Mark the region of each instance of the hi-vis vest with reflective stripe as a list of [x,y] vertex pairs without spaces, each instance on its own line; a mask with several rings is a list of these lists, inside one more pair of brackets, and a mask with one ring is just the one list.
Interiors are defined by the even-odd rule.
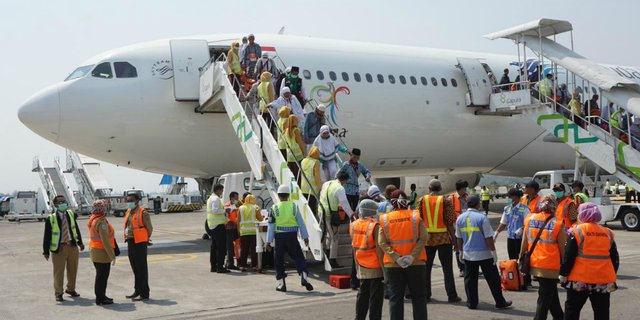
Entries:
[[592,284],[606,284],[616,282],[616,274],[610,256],[610,250],[614,240],[614,233],[609,229],[594,223],[583,223],[574,227],[574,233],[578,247],[578,253],[573,268],[568,276],[568,280]]
[[269,86],[269,82],[261,82],[258,86],[259,110],[262,113],[267,112],[266,107],[269,103],[271,103],[269,96],[269,89],[268,91]]
[[307,157],[302,160],[301,164],[304,175],[301,182],[301,192],[304,194],[310,194],[315,195],[319,192],[319,187],[316,182],[315,178],[314,169],[316,165],[319,165],[319,160],[311,157]]
[[[217,195],[213,194],[207,199],[207,223],[209,228],[212,229],[221,224],[226,224],[227,220],[222,202]],[[211,204],[214,199],[214,197],[219,199],[219,209],[223,212],[219,213],[215,213],[211,208]]]
[[[50,214],[49,218],[52,230],[51,236],[51,240],[49,250],[53,252],[58,250],[59,243],[63,237],[61,233],[61,228],[58,223],[57,214],[54,210],[54,213]],[[67,210],[67,220],[69,220],[71,228],[69,231],[71,235],[77,244],[79,242],[78,237],[75,218],[75,213],[71,210]]]
[[531,213],[535,213],[539,211],[538,205],[540,198],[540,196],[538,195],[529,202],[528,201],[528,196],[526,195],[522,196],[521,199],[520,203],[521,203],[527,206],[528,206]]
[[241,74],[242,72],[239,56],[235,52],[231,51],[231,54],[228,59],[227,62],[232,59],[231,64],[227,64],[228,69],[227,72],[230,73],[237,74]]
[[567,197],[566,197],[559,203],[558,204],[556,210],[556,216],[560,222],[561,220],[567,230],[568,229],[571,228],[572,224],[568,216],[568,211],[570,204],[574,202],[571,198]]
[[561,221],[555,216],[549,221],[544,230],[540,230],[544,224],[548,214],[540,213],[530,214],[530,218],[525,221],[525,230],[528,242],[528,249],[529,251],[538,233],[542,232],[539,240],[530,258],[530,263],[531,267],[542,269],[559,271],[561,262],[560,259],[560,252],[557,241],[559,233],[562,231],[563,225]]
[[[131,218],[131,227],[134,238],[134,243],[148,242],[148,234],[147,230],[144,225],[143,219],[142,218],[142,214],[144,210],[142,207],[138,206],[136,210]],[[126,231],[126,226],[131,214],[131,208],[126,211],[124,222],[124,228]],[[127,235],[125,232],[124,237],[126,241]]]
[[427,195],[423,197],[422,206],[422,211],[424,216],[422,217],[425,222],[427,229],[428,233],[439,233],[448,232],[444,220],[444,196],[431,196]]
[[320,195],[318,212],[324,212],[326,216],[330,216],[331,212],[337,212],[339,205],[339,200],[336,195],[339,190],[343,188],[339,181],[333,180],[327,184],[327,188],[323,188]]
[[104,245],[102,242],[99,231],[97,228],[99,222],[104,219],[107,224],[109,228],[108,232],[110,244],[111,244],[111,248],[115,248],[114,228],[108,223],[107,219],[103,216],[99,216],[92,215],[88,223],[90,238],[89,247],[95,249],[104,249]]
[[368,268],[380,268],[381,266],[379,259],[376,252],[376,245],[373,233],[378,222],[372,219],[358,219],[350,225],[350,232],[352,239],[352,245],[355,252],[355,259],[360,266]]
[[[380,217],[380,225],[391,247],[401,256],[410,255],[419,237],[421,217],[417,211],[409,210],[402,210],[400,211],[395,211],[385,214]],[[394,261],[389,255],[385,254],[383,260],[384,263],[393,263]],[[420,254],[419,259],[425,261],[427,259],[425,250],[420,250]]]
[[484,201],[489,201],[490,199],[490,193],[488,189],[481,189],[481,200]]
[[461,205],[460,200],[456,191],[454,193],[450,195],[450,200],[454,206],[454,211],[456,212],[456,216],[459,216],[461,213]]
[[255,220],[257,206],[251,204],[243,204],[239,209],[240,222],[239,229],[240,236],[251,235],[256,235],[256,218]]
[[299,227],[297,221],[296,217],[298,213],[298,209],[294,202],[290,201],[282,201],[272,207],[272,211],[275,216],[275,233],[290,232],[297,232]]
[[287,119],[288,118],[278,118],[277,123],[277,125],[279,129],[277,133],[277,138],[278,148],[281,150],[286,150],[287,148],[287,142],[284,135],[285,127],[284,129],[284,124]]
[[294,137],[288,136],[290,135],[285,134],[285,138],[286,142],[289,146],[289,148],[287,148],[287,162],[293,162],[300,161],[302,160],[304,156],[301,147],[298,143],[295,138],[295,133],[300,130],[296,127],[297,128],[294,128],[292,133]]

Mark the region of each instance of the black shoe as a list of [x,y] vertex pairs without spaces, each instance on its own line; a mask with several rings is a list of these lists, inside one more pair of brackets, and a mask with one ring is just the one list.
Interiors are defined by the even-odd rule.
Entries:
[[222,274],[226,273],[230,273],[231,271],[227,269],[219,269],[215,272]]
[[78,297],[81,295],[75,291],[71,291],[67,290],[64,292],[66,293],[72,297]]
[[287,292],[286,283],[284,279],[283,280],[282,285],[278,285],[276,288],[276,291],[283,292]]
[[[312,291],[314,289],[312,285],[307,281],[304,279],[301,280],[301,285],[305,287],[307,291]],[[286,288],[285,286],[285,290],[286,292]]]
[[104,297],[106,298],[103,300],[107,300],[113,302],[113,299],[108,297]]
[[139,296],[141,295],[137,292],[132,293],[131,295],[127,295],[126,298],[129,299],[133,299],[138,297]]
[[501,305],[495,305],[496,309],[506,309],[511,307],[513,303],[512,301],[505,301],[505,303]]
[[239,270],[239,269],[238,267],[234,265],[229,265],[231,266],[227,266],[226,269],[233,270]]
[[329,259],[329,262],[332,268],[340,268],[342,267],[338,264],[337,259]]
[[472,306],[468,304],[467,303],[467,307],[472,310],[478,309],[477,308],[477,304],[476,306]]
[[96,305],[100,306],[105,305],[110,305],[114,303],[113,300],[103,299],[105,300],[100,301],[96,301]]
[[62,295],[56,295],[55,300],[58,302],[63,302],[64,300]]
[[[410,293],[405,295],[405,299],[410,300],[412,299],[412,295]],[[430,298],[427,298],[427,302],[431,301],[430,300]]]
[[144,296],[140,295],[140,296],[131,300],[136,301],[144,301],[149,300],[149,296]]
[[458,296],[454,297],[449,297],[448,300],[449,303],[456,303],[462,301],[462,299]]

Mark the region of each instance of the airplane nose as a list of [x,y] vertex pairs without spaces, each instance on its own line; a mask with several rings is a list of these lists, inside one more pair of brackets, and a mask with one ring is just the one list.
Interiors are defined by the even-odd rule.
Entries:
[[35,94],[22,104],[18,111],[18,117],[20,121],[35,133],[51,141],[55,142],[59,138],[60,120],[60,103],[59,94],[57,86],[51,86]]

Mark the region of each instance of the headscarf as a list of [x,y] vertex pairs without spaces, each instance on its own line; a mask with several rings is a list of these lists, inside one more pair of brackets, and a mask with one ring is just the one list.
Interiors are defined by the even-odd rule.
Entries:
[[103,216],[104,216],[106,211],[105,206],[105,204],[103,200],[97,199],[99,200],[95,200],[92,204],[92,212],[94,215]]
[[556,199],[554,195],[547,195],[540,200],[540,204],[539,206],[542,212],[547,213],[555,214],[556,209],[557,207],[557,203]]
[[320,130],[320,134],[323,134],[325,132],[329,132],[330,134],[330,129],[328,125],[325,125],[321,126]]
[[578,218],[582,223],[586,223],[590,222],[597,223],[602,219],[602,215],[597,205],[593,203],[584,203],[579,205],[578,210],[579,214]]
[[288,119],[290,114],[290,109],[286,106],[284,106],[280,108],[278,112],[279,117],[282,118]]
[[291,104],[291,95],[288,100],[286,97],[285,99],[284,94],[287,93],[291,93],[291,91],[289,87],[285,87],[280,90],[280,97],[281,97],[290,104]]
[[231,55],[231,53],[235,53],[236,55],[238,54],[239,46],[239,42],[235,41],[233,42],[232,42],[230,50],[228,55]]
[[[331,133],[329,128],[327,125],[323,125],[320,129],[320,133],[314,141],[313,145],[318,147],[321,153],[321,158],[324,160],[333,160],[337,151],[337,146],[339,145],[335,138]],[[326,140],[321,136],[325,132],[329,132],[329,136]]]
[[295,138],[294,131],[295,133],[294,129],[297,128],[298,124],[299,121],[297,116],[295,115],[290,115],[287,121],[286,126],[285,135],[286,135],[291,138]]
[[270,83],[272,76],[271,72],[265,71],[260,75],[260,80],[263,82],[268,82]]
[[254,195],[250,194],[246,196],[244,200],[244,204],[249,205],[254,205],[256,204],[256,200]]
[[378,186],[374,185],[372,185],[368,188],[367,192],[367,195],[371,198],[373,199],[379,196],[380,195],[380,191]]
[[401,190],[395,190],[391,195],[391,203],[394,209],[399,210],[403,210],[408,208],[408,200],[407,196],[405,192]]
[[309,153],[309,157],[316,159],[319,159],[320,155],[320,151],[318,147],[314,146],[310,149]]

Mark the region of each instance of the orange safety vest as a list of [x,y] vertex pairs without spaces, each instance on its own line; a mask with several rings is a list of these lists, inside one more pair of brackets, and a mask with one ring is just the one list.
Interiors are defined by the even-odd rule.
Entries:
[[352,239],[352,245],[355,251],[355,259],[360,266],[368,268],[381,268],[381,264],[376,252],[376,245],[373,233],[378,222],[372,219],[359,219],[351,224],[350,231]]
[[563,226],[562,222],[559,218],[554,216],[547,224],[543,230],[541,230],[548,215],[547,213],[533,213],[525,222],[525,227],[529,251],[538,233],[542,232],[539,240],[530,258],[530,265],[534,268],[559,271],[561,263],[560,256],[560,252],[557,241],[559,233]]
[[[418,212],[411,210],[401,210],[399,211],[395,211],[385,214],[380,217],[380,224],[387,239],[392,248],[401,256],[410,255],[419,237],[421,219]],[[423,261],[427,261],[426,250],[420,250],[420,254],[419,259]],[[394,263],[393,259],[385,253],[383,260],[384,263]]]
[[[132,231],[134,238],[134,243],[148,242],[149,239],[147,230],[145,226],[142,218],[142,214],[144,210],[142,207],[138,207],[138,209],[134,213],[131,221],[131,225]],[[126,225],[131,213],[131,209],[127,209],[124,221],[124,228],[126,231]],[[125,230],[124,237],[126,241],[127,238],[127,234]]]
[[110,239],[111,247],[115,248],[114,228],[109,224],[107,220],[104,216],[100,216],[92,215],[87,225],[88,225],[90,237],[89,247],[96,249],[105,249],[101,239],[99,232],[97,229],[97,225],[103,218],[107,224],[109,228],[108,234]]
[[557,216],[560,221],[563,221],[565,228],[568,229],[572,227],[572,223],[569,218],[568,215],[568,211],[570,204],[575,202],[569,197],[564,197],[566,198],[559,203],[558,203],[556,211],[556,218]]
[[[236,209],[231,211],[228,217],[229,220],[237,224],[238,208],[237,206]],[[232,205],[231,202],[227,202],[225,205],[225,207],[229,207]]]
[[440,233],[447,232],[447,228],[444,221],[444,205],[445,205],[443,196],[431,196],[427,195],[423,197],[422,206],[422,218],[426,225],[428,233]]
[[527,195],[525,195],[521,197],[521,199],[520,203],[525,205],[529,207],[531,213],[534,213],[540,211],[538,207],[539,199],[540,201],[540,196],[538,195],[534,198],[528,203],[528,199]]
[[610,256],[610,250],[614,240],[614,233],[609,229],[594,223],[583,223],[574,227],[574,233],[578,247],[578,256],[576,257],[574,265],[568,277],[568,280],[592,284],[603,284],[614,283],[616,280],[616,274]]
[[450,196],[450,200],[453,204],[454,206],[454,210],[456,213],[457,218],[461,213],[461,206],[459,198],[457,192],[455,192]]

